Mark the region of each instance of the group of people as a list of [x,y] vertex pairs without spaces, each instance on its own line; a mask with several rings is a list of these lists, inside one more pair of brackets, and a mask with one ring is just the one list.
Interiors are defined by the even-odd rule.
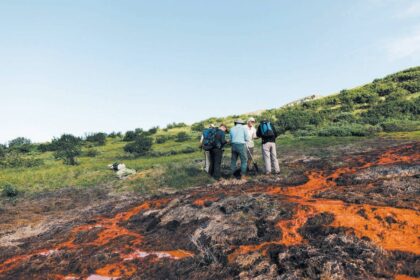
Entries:
[[[223,154],[225,145],[230,143],[232,148],[231,157],[231,170],[233,175],[238,178],[245,176],[252,168],[254,160],[255,142],[253,141],[261,137],[262,141],[262,154],[264,162],[266,174],[271,174],[273,167],[276,174],[280,173],[280,169],[276,149],[276,139],[278,135],[274,126],[269,121],[263,120],[255,129],[256,120],[253,118],[249,118],[246,124],[243,120],[235,120],[235,126],[229,130],[225,124],[221,124],[218,128],[212,125],[203,132],[200,143],[201,147],[205,150],[205,170],[213,177],[217,180],[221,178],[221,167]],[[229,133],[229,140],[226,140],[226,133]],[[238,158],[240,161],[240,167],[237,166]]]

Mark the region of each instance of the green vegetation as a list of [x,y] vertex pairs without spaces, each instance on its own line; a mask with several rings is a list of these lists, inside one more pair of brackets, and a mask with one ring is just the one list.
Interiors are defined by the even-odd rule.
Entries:
[[124,147],[124,151],[133,155],[137,157],[146,155],[151,149],[152,148],[153,140],[152,138],[143,133],[143,134],[136,135],[136,137],[133,142],[128,144]]
[[53,140],[52,145],[57,148],[55,150],[54,157],[57,159],[62,159],[65,164],[70,165],[77,165],[77,162],[76,157],[80,155],[81,153],[81,139],[69,134],[65,134],[60,137],[61,138],[55,139]]
[[[203,155],[198,146],[202,130],[210,125],[224,123],[231,127],[236,118],[247,118],[253,115],[259,122],[262,118],[271,120],[282,134],[278,141],[279,155],[292,154],[298,151],[313,155],[325,153],[330,147],[362,141],[374,136],[420,140],[420,66],[376,80],[372,83],[351,90],[343,90],[337,94],[286,107],[264,111],[260,114],[249,114],[207,119],[189,126],[183,123],[173,123],[162,129],[154,127],[146,131],[137,129],[123,133],[118,132],[89,134],[83,139],[70,135],[64,135],[48,143],[34,144],[28,139],[20,137],[9,142],[7,146],[0,144],[0,190],[10,189],[10,185],[18,193],[34,193],[68,187],[110,186],[117,191],[128,190],[149,193],[169,188],[180,189],[209,183],[213,181],[201,169],[203,165]],[[118,180],[113,171],[108,169],[106,165],[121,161],[129,168],[137,169],[137,173],[126,180]],[[228,166],[229,148],[226,148],[224,166]]]

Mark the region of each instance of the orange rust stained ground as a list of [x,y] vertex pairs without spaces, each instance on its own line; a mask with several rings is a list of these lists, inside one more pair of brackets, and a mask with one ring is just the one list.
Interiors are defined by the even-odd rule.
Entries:
[[[168,199],[160,199],[144,203],[127,211],[116,214],[113,218],[105,218],[99,217],[96,224],[92,225],[83,225],[73,228],[71,232],[70,239],[54,246],[51,250],[76,249],[86,246],[102,246],[119,237],[126,236],[130,236],[135,239],[123,249],[130,249],[135,248],[142,243],[143,239],[142,235],[131,231],[119,225],[122,221],[127,221],[131,218],[139,213],[152,207],[160,207],[166,204],[171,200]],[[132,275],[136,272],[136,268],[132,265],[124,263],[118,263],[114,264],[110,264],[98,270],[97,274],[101,276],[112,277],[119,277],[121,276],[128,277]],[[29,259],[34,256],[41,255],[50,250],[40,250],[25,255],[14,257],[0,264],[0,275],[17,267],[21,262]],[[91,230],[96,228],[101,229],[94,241],[80,244],[75,244],[77,234],[83,232]],[[162,252],[174,259],[180,259],[193,256],[192,253],[181,250]],[[66,279],[66,276],[60,276],[56,275],[56,279]]]
[[[257,251],[265,252],[269,245],[275,244],[289,246],[298,245],[307,242],[299,233],[299,229],[307,223],[308,219],[318,214],[326,212],[334,215],[334,221],[328,226],[335,227],[343,227],[352,229],[359,238],[366,237],[379,246],[387,250],[396,250],[420,254],[420,213],[414,210],[398,208],[346,203],[340,200],[318,199],[313,196],[320,192],[337,187],[336,179],[373,166],[401,163],[415,163],[420,161],[420,153],[416,152],[408,155],[401,154],[401,148],[394,148],[383,153],[371,162],[367,162],[363,157],[355,157],[346,159],[350,162],[356,162],[359,167],[341,167],[331,171],[313,170],[306,173],[308,181],[300,186],[275,186],[268,188],[254,188],[258,192],[263,192],[275,196],[280,195],[281,199],[295,204],[294,216],[287,220],[281,220],[275,225],[282,231],[282,236],[277,240],[264,242],[260,244],[247,245],[232,247],[233,253],[228,256],[228,261],[233,262],[238,256]],[[171,200],[165,198],[145,202],[135,207],[111,217],[97,217],[94,224],[78,226],[72,229],[69,239],[50,248],[36,251],[26,255],[13,257],[0,264],[0,274],[10,271],[18,267],[20,263],[25,262],[35,256],[41,256],[51,251],[80,249],[86,246],[101,247],[120,237],[130,237],[125,244],[113,249],[114,253],[119,254],[120,262],[109,264],[95,271],[96,275],[107,277],[129,277],[135,274],[138,268],[130,261],[147,257],[157,262],[161,258],[168,258],[176,260],[192,257],[193,253],[181,250],[163,251],[142,251],[143,236],[126,228],[122,224],[140,213],[149,209],[155,209],[166,205]],[[195,196],[194,205],[204,207],[206,201],[218,201],[217,192],[206,191]],[[76,242],[78,234],[94,230],[96,235],[94,240],[84,243]],[[406,280],[419,279],[397,274],[396,280]],[[56,279],[68,279],[67,276],[56,275]],[[228,189],[222,191],[229,193]],[[359,215],[362,210],[364,215]]]
[[420,278],[420,277],[412,277],[405,275],[396,275],[395,278],[395,280],[419,280]]
[[101,276],[112,277],[122,277],[120,276],[128,277],[132,276],[137,270],[135,266],[131,264],[125,264],[117,263],[115,264],[109,264],[100,269],[96,270],[96,274]]
[[[308,180],[305,184],[293,187],[270,187],[266,193],[273,195],[285,195],[288,201],[297,203],[294,216],[289,220],[282,220],[277,225],[282,231],[282,239],[257,245],[245,245],[238,248],[227,258],[231,263],[238,255],[261,250],[272,244],[280,244],[288,246],[301,244],[305,241],[298,231],[307,221],[311,217],[319,213],[328,212],[335,215],[334,222],[329,226],[352,228],[359,238],[367,237],[378,245],[388,250],[397,250],[420,254],[420,213],[413,210],[388,207],[382,207],[359,204],[347,204],[342,201],[336,200],[316,199],[312,198],[316,193],[337,186],[334,180],[345,174],[351,174],[355,172],[372,166],[399,163],[408,163],[420,161],[420,154],[416,153],[406,156],[397,155],[398,149],[392,149],[379,156],[377,160],[370,163],[360,159],[362,166],[358,168],[338,168],[331,174],[327,176],[321,172],[312,171],[307,174]],[[367,216],[367,220],[356,213],[360,210],[364,210]],[[385,219],[390,217],[397,222],[388,224]]]
[[193,203],[194,205],[199,206],[204,206],[206,201],[211,202],[215,202],[219,200],[219,198],[217,197],[201,197],[203,198],[196,199]]

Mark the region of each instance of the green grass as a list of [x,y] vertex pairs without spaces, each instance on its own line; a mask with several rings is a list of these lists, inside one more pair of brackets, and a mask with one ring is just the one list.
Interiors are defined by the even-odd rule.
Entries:
[[[200,132],[192,131],[190,126],[168,129],[159,129],[153,137],[164,136],[170,139],[166,142],[161,144],[153,144],[153,150],[157,155],[173,153],[169,156],[148,156],[136,158],[127,155],[123,149],[127,142],[123,142],[120,138],[108,138],[105,146],[97,147],[83,147],[83,153],[90,149],[98,150],[98,155],[94,157],[83,156],[78,158],[79,166],[66,166],[60,161],[55,160],[52,152],[43,153],[33,152],[25,157],[40,159],[45,163],[40,167],[24,168],[0,168],[0,191],[3,186],[10,184],[16,187],[19,192],[29,194],[59,189],[65,187],[86,188],[94,186],[105,186],[110,187],[117,191],[127,190],[148,193],[157,191],[163,188],[183,189],[193,186],[206,184],[213,181],[201,170],[203,155],[198,149]],[[293,116],[293,111],[311,113],[296,116],[289,121],[295,124],[301,121],[305,124],[294,131],[284,128],[287,132],[278,138],[278,154],[280,159],[283,155],[295,155],[324,156],[331,152],[328,148],[361,142],[370,138],[362,137],[320,137],[316,136],[298,137],[293,135],[316,135],[323,129],[340,124],[345,125],[347,129],[352,129],[349,123],[333,123],[334,117],[341,113],[342,104],[336,102],[342,94],[338,94],[311,101],[293,107],[274,109],[263,111],[262,115],[254,116],[258,119],[266,118],[271,119],[278,129],[281,118]],[[394,111],[383,113],[394,118],[398,117],[415,121],[420,121],[417,113],[396,116],[391,112],[400,110],[400,105],[387,100],[393,93],[400,100],[409,100],[411,105],[418,108],[420,92],[408,93],[404,88],[405,82],[400,80],[407,75],[413,75],[412,81],[420,81],[420,66],[388,76],[373,83],[361,86],[348,91],[353,99],[366,92],[376,95],[382,103],[362,104],[354,104],[350,113],[358,120],[357,125],[364,124],[366,129],[370,126],[363,121],[369,121],[362,118],[361,113],[374,109],[379,112],[382,105],[391,104],[388,109]],[[128,168],[135,169],[139,172],[128,180],[121,181],[117,179],[113,171],[108,169],[107,165],[116,162],[125,163]],[[420,131],[405,132],[380,133],[373,137],[380,137],[420,141]],[[230,116],[223,118],[211,118],[198,123],[204,125],[225,123],[231,128],[236,118],[248,119],[249,115],[245,114],[238,116]],[[192,136],[190,140],[183,142],[175,142],[176,135],[181,132],[185,132]],[[315,125],[310,122],[309,116],[322,116],[322,121]],[[379,94],[379,90],[388,89],[392,89],[392,93],[385,98]],[[224,166],[229,166],[229,147],[225,151]],[[182,153],[186,148],[194,148],[198,151],[191,153]],[[262,164],[260,152],[255,158]],[[307,133],[297,134],[298,130]],[[353,133],[340,135],[356,135]],[[259,143],[256,149],[260,149]],[[327,111],[322,114],[323,109]]]

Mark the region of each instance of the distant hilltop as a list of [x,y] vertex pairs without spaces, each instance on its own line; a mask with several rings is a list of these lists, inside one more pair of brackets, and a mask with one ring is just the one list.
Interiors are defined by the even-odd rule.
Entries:
[[[316,100],[317,99],[322,98],[322,96],[320,95],[314,94],[294,101],[286,104],[280,107],[281,108],[285,107],[289,107],[302,104],[308,101]],[[248,113],[247,115],[253,115],[258,116],[262,114],[268,110],[263,109],[261,110],[260,110]]]
[[317,99],[322,98],[322,96],[320,95],[315,94],[297,100],[286,104],[283,106],[281,107],[288,107],[302,104],[308,101],[316,100]]

